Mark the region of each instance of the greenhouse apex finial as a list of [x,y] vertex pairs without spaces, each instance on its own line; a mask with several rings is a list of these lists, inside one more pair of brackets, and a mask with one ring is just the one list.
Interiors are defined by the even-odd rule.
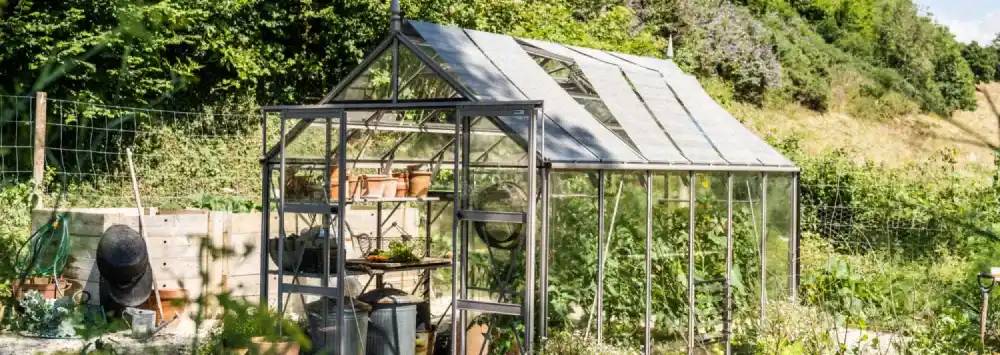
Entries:
[[401,28],[401,14],[399,2],[398,0],[391,0],[390,10],[391,14],[390,20],[391,24],[391,29],[394,31],[399,31]]
[[673,35],[672,37],[672,34],[668,36],[668,46],[666,52],[666,58],[671,60],[674,56]]

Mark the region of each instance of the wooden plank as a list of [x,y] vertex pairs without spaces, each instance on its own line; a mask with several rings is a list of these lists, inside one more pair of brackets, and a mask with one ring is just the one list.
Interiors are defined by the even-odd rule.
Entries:
[[[161,237],[180,236],[199,235],[204,236],[208,234],[208,214],[182,214],[180,215],[158,215],[148,216],[144,218],[146,233],[147,237]],[[138,217],[134,216],[125,216],[118,220],[118,223],[126,225],[138,230]]]
[[[201,238],[192,236],[187,238],[164,237],[155,237],[147,239],[150,257],[155,258],[194,258],[199,257]],[[73,236],[71,239],[71,244],[70,257],[77,259],[96,259],[96,253],[100,238],[92,236]]]
[[[186,279],[182,280],[160,280],[160,288],[184,288],[190,299],[194,300],[202,294],[201,279]],[[71,290],[76,291],[82,289],[90,294],[91,298],[88,304],[95,305],[100,305],[100,282],[97,280],[73,280],[75,287]]]
[[33,166],[32,177],[36,192],[40,192],[43,187],[44,177],[45,155],[47,112],[47,96],[46,92],[36,92],[34,104],[34,120]]
[[[228,232],[232,234],[240,234],[255,233],[259,235],[260,231],[261,221],[262,216],[261,213],[234,213],[229,215],[229,219]],[[276,214],[271,214],[271,218],[275,227],[278,220]]]
[[92,259],[76,259],[69,262],[64,269],[63,276],[70,279],[86,281],[89,280],[99,280],[100,274],[96,264],[96,261]]
[[231,235],[226,239],[233,254],[228,257],[227,262],[227,270],[226,274],[230,276],[245,275],[259,275],[260,271],[260,262],[259,235],[249,234],[239,234],[235,235]]
[[[69,218],[70,235],[99,236],[109,227],[116,224],[123,224],[138,230],[138,218],[135,212],[128,213],[124,209],[112,208],[108,209],[76,209],[66,210]],[[207,235],[208,214],[204,212],[196,213],[192,211],[186,211],[179,214],[153,214],[146,217],[147,237],[200,235]],[[47,222],[52,217],[53,209],[35,209],[32,214],[32,225],[36,228]]]
[[[200,277],[199,268],[200,263],[198,257],[174,258],[151,258],[151,265],[158,279],[160,276],[177,278],[179,274],[181,278]],[[73,258],[67,265],[64,272],[64,276],[85,280],[98,280],[100,275],[95,259],[85,258]]]
[[151,259],[153,270],[156,274],[158,280],[165,278],[174,279],[201,278],[201,261],[197,259]]
[[[227,286],[232,296],[239,296],[243,297],[248,296],[258,296],[260,292],[259,282],[260,283],[259,275],[241,275],[239,276],[231,276],[227,277]],[[271,276],[273,285],[276,285],[277,280],[275,276]]]
[[[226,240],[225,235],[230,214],[226,212],[213,211],[208,213],[208,239],[212,248],[222,249],[226,249]],[[206,253],[202,262],[207,268],[208,281],[212,284],[218,284],[224,281],[224,276],[227,268],[228,258],[217,253]]]

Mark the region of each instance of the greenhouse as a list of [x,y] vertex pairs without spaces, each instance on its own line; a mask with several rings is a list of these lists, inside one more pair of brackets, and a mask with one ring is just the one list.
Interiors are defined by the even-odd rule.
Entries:
[[[431,348],[443,338],[453,354],[500,354],[541,353],[558,341],[603,344],[631,352],[658,353],[733,352],[739,339],[767,317],[767,303],[794,299],[797,284],[798,168],[713,101],[693,76],[683,73],[671,60],[637,56],[401,19],[396,11],[388,36],[317,105],[274,106],[263,108],[264,141],[262,246],[261,298],[282,312],[298,299],[309,318],[313,345],[342,354],[364,353],[366,312],[358,294],[386,288],[404,289],[418,306],[416,326],[397,330]],[[399,249],[418,255],[412,261],[394,262]],[[413,273],[415,281],[396,281],[395,273]]]

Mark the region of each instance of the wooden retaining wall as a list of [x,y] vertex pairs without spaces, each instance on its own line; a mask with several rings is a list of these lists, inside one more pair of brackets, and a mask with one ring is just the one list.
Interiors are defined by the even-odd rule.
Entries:
[[[260,253],[261,213],[237,213],[197,210],[162,211],[147,209],[144,220],[151,265],[161,288],[184,288],[192,299],[199,296],[205,290],[215,295],[228,290],[232,295],[254,301],[258,300],[260,283]],[[72,283],[74,291],[82,289],[91,294],[91,304],[99,304],[99,274],[95,259],[97,246],[103,232],[112,225],[123,224],[138,230],[137,211],[133,208],[107,208],[103,209],[72,209],[60,211],[68,213],[72,248],[63,277]],[[348,219],[354,233],[374,235],[375,225],[374,210],[351,210]],[[413,208],[406,208],[398,212],[386,225],[396,223],[411,233],[418,234],[417,223],[420,214]],[[48,221],[54,212],[50,209],[36,209],[32,215],[33,231]],[[395,276],[391,281],[399,287],[411,287],[416,281],[417,274]],[[286,230],[295,231],[308,227],[307,221],[290,218],[286,220]],[[360,257],[357,246],[359,241],[348,238],[348,257]],[[274,287],[278,280],[272,274],[269,279],[272,286],[269,300],[272,305],[276,302]],[[229,251],[220,256],[212,257],[209,246]],[[275,216],[271,219],[271,234],[276,235],[278,222]],[[397,229],[385,233],[388,239],[400,237]],[[360,276],[357,281],[364,284],[368,279]]]

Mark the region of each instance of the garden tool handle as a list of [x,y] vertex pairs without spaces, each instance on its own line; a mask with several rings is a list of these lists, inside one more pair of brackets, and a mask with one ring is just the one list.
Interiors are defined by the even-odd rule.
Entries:
[[981,294],[982,300],[980,318],[980,339],[982,344],[985,344],[986,336],[987,319],[988,315],[990,293],[997,283],[997,279],[994,275],[984,272],[978,276],[977,281]]

